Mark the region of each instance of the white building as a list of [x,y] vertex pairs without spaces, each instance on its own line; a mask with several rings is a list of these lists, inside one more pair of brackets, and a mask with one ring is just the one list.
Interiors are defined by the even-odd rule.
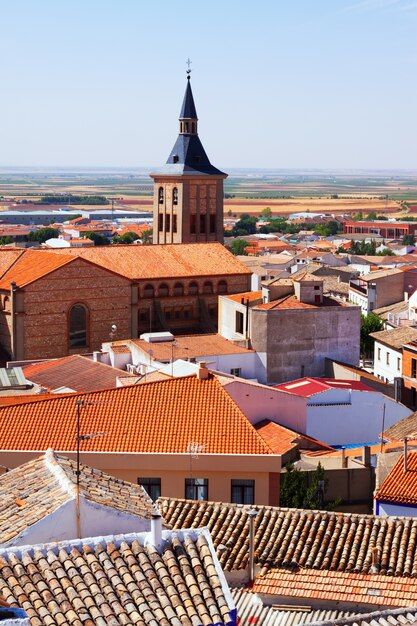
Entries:
[[382,431],[411,413],[407,407],[357,381],[313,378],[304,378],[293,382],[279,384],[275,387],[284,394],[279,413],[279,423],[330,445],[339,445],[377,443]]
[[402,377],[402,348],[404,344],[417,340],[417,329],[405,326],[401,326],[394,329],[375,332],[370,335],[375,341],[374,346],[374,375],[388,383],[394,383],[395,378]]

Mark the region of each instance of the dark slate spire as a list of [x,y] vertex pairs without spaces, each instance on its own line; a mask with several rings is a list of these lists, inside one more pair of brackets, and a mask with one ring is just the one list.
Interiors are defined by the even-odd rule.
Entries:
[[188,119],[193,120],[198,120],[193,96],[190,81],[190,74],[187,77],[187,84],[183,102],[179,117],[180,120]]
[[179,119],[180,124],[178,137],[165,165],[152,173],[154,174],[177,175],[187,174],[188,175],[197,175],[201,174],[212,175],[220,175],[226,177],[226,174],[214,167],[210,162],[198,136],[197,125],[198,119],[190,82],[190,74],[188,70],[187,75],[187,85]]

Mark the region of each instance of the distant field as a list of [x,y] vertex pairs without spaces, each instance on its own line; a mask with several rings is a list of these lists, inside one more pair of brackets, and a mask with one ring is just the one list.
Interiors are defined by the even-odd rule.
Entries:
[[277,200],[239,199],[225,199],[225,214],[230,210],[233,213],[242,213],[259,214],[263,208],[269,207],[273,213],[280,214],[286,214],[300,212],[323,213],[337,213],[356,212],[361,210],[365,213],[370,211],[395,213],[400,211],[400,204],[395,201],[387,200],[361,199],[302,198]]

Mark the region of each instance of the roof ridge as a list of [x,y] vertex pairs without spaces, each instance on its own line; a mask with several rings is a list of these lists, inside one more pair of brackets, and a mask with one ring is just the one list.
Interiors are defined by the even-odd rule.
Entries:
[[58,458],[54,451],[50,448],[44,453],[44,462],[46,467],[49,471],[56,479],[63,490],[67,492],[71,499],[75,499],[77,494],[76,487],[74,484],[69,478],[67,474],[59,463]]

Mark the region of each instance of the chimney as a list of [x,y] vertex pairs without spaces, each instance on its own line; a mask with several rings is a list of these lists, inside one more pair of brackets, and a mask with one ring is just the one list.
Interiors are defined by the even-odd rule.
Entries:
[[202,361],[198,363],[197,376],[198,380],[204,380],[208,379],[209,375],[209,371],[205,362],[203,361]]
[[95,362],[99,362],[101,361],[100,354],[101,356],[101,352],[99,351],[93,351],[93,361]]
[[407,471],[407,462],[408,444],[408,439],[406,436],[404,439],[404,473],[408,472]]
[[162,518],[160,514],[156,512],[152,514],[151,525],[151,544],[156,547],[160,545],[162,541]]
[[362,447],[362,461],[365,466],[368,467],[371,465],[371,447],[366,445]]
[[346,468],[348,463],[348,458],[347,460],[345,448],[342,448],[341,451],[341,466],[342,468]]
[[378,549],[376,546],[372,548],[372,560],[371,573],[374,574],[378,573],[379,570],[378,565]]
[[254,522],[257,515],[257,510],[249,510],[247,514],[249,519],[249,585],[252,586],[255,578],[254,557]]

